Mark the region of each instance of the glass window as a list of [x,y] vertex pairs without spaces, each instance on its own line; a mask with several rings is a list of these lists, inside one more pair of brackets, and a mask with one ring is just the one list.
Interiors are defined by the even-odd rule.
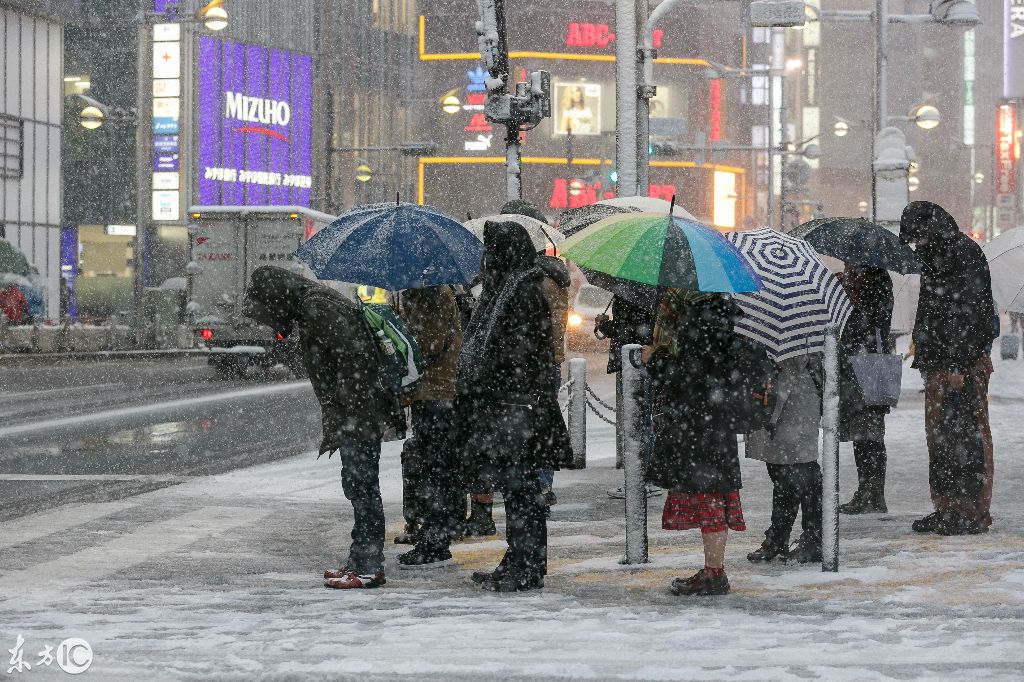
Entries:
[[0,115],[0,177],[9,178],[21,178],[23,174],[23,122],[19,119],[7,116]]

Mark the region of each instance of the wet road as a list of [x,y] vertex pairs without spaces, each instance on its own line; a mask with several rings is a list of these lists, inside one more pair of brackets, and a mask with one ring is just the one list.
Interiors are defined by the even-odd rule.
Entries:
[[244,380],[219,381],[203,359],[88,361],[5,361],[0,367],[0,521],[71,502],[116,499],[201,476],[295,455],[315,448],[320,438],[319,410],[308,381],[293,381],[284,375],[251,377]]

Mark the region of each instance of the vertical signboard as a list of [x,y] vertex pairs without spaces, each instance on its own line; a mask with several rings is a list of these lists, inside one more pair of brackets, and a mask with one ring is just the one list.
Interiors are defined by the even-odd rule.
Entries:
[[1005,98],[1024,98],[1024,0],[1004,0],[1004,90],[1003,94]]
[[180,25],[175,23],[165,23],[153,25],[152,76],[153,91],[152,122],[154,157],[151,187],[152,191],[152,216],[154,221],[176,221],[180,219],[180,196],[177,141],[180,130],[181,106],[180,93],[181,59]]
[[199,40],[198,99],[197,200],[200,205],[309,205],[311,189],[312,59],[310,55],[202,36]]
[[1016,106],[1012,104],[1002,104],[997,109],[995,169],[996,219],[997,232],[1001,232],[1014,226],[1017,188],[1017,153],[1015,136],[1017,125]]

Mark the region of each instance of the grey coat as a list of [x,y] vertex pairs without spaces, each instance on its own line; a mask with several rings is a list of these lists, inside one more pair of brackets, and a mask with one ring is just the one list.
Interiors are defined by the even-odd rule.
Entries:
[[819,455],[819,427],[821,415],[821,400],[819,387],[823,385],[823,371],[821,353],[814,353],[782,361],[773,383],[773,392],[777,397],[776,411],[777,419],[774,437],[762,430],[748,435],[745,440],[745,451],[747,457],[773,464],[795,464],[816,461]]

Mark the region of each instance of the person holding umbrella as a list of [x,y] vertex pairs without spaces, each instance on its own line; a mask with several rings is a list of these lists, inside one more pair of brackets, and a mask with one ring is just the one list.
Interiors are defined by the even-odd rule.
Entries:
[[547,566],[547,528],[538,469],[557,469],[572,461],[568,434],[559,409],[554,377],[554,353],[550,311],[542,285],[543,274],[537,266],[535,248],[524,226],[512,221],[487,221],[484,232],[483,289],[466,334],[458,362],[456,389],[456,408],[460,449],[480,482],[476,489],[500,489],[505,501],[508,550],[494,571],[474,573],[473,579],[486,590],[502,592],[524,591],[543,587]]
[[853,311],[840,339],[840,441],[852,441],[858,476],[858,487],[850,501],[839,506],[839,512],[845,514],[888,513],[884,491],[886,474],[887,456],[884,440],[885,432],[885,416],[891,410],[887,405],[866,405],[850,361],[851,356],[862,353],[894,352],[890,338],[892,314],[894,302],[892,279],[884,269],[850,262],[839,277],[853,305]]

